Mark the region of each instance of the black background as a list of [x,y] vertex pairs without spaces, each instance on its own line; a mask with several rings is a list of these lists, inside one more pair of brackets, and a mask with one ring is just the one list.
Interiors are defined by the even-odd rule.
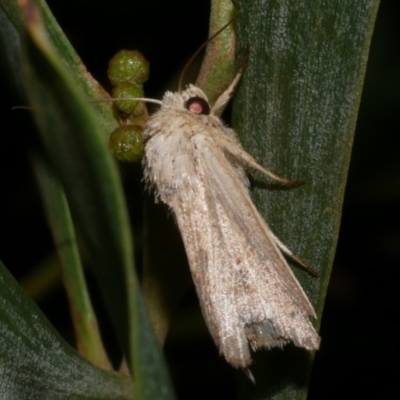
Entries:
[[[381,3],[375,28],[360,109],[345,199],[338,247],[321,327],[322,345],[316,357],[308,399],[395,398],[399,374],[399,311],[398,272],[400,264],[400,150],[399,143],[400,67],[400,2],[385,0]],[[108,2],[76,1],[61,2],[53,0],[48,5],[88,69],[108,89],[106,74],[108,60],[121,48],[141,50],[152,65],[150,78],[145,87],[146,96],[158,98],[169,85],[170,77],[180,71],[184,63],[207,36],[209,7],[208,2],[175,1],[171,2],[149,1],[139,4],[125,0],[114,0],[112,10]],[[0,98],[3,121],[0,138],[0,171],[1,193],[0,200],[2,240],[0,246],[0,258],[18,279],[53,251],[50,234],[45,222],[41,204],[24,147],[24,129],[30,129],[29,118],[9,109],[18,102],[13,95],[2,90]],[[180,399],[235,399],[234,372],[218,354],[205,328],[202,324],[196,340],[196,349],[173,328],[165,349]],[[68,340],[73,341],[64,291],[60,286],[39,301],[39,305]],[[197,303],[193,290],[188,296],[188,303]],[[106,330],[105,336],[112,342],[112,334]]]

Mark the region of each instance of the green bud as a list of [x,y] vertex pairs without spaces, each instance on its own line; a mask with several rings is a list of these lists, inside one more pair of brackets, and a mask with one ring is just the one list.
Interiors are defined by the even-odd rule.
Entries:
[[[144,94],[142,86],[139,86],[132,83],[126,82],[122,82],[113,88],[112,95],[115,98],[131,98],[144,97]],[[115,103],[116,108],[122,113],[126,115],[131,115],[129,114],[140,115],[144,113],[145,107],[144,102],[129,100],[131,101],[119,101]]]
[[131,82],[139,85],[143,83],[148,79],[149,71],[149,63],[139,51],[121,50],[109,61],[108,76],[112,85],[115,86],[122,82]]
[[110,137],[110,146],[115,158],[122,162],[135,162],[139,161],[143,157],[144,151],[144,147],[142,135],[142,127],[135,125],[129,125],[125,126],[121,126],[113,131]]

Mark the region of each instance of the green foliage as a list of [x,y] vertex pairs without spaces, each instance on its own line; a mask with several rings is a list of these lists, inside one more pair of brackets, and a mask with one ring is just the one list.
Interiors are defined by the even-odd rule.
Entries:
[[81,399],[102,399],[107,400],[132,399],[133,386],[130,378],[110,371],[106,371],[96,367],[78,355],[59,335],[49,323],[37,307],[26,295],[9,273],[2,263],[0,263],[0,362],[0,387],[1,395],[4,399],[37,400],[48,398],[59,400],[68,398]]
[[[240,134],[244,147],[272,172],[288,179],[306,179],[306,185],[291,191],[276,187],[266,190],[256,176],[254,195],[255,203],[278,237],[297,255],[319,272],[319,279],[314,278],[297,267],[293,271],[315,307],[318,318],[315,325],[319,326],[338,236],[344,192],[365,69],[378,3],[367,0],[344,3],[333,0],[327,0],[311,6],[308,1],[271,1],[265,5],[263,1],[242,0],[238,4],[243,13],[238,21],[238,50],[241,54],[249,43],[250,56],[247,68],[235,99],[233,113],[234,126]],[[288,348],[283,352],[260,353],[257,357],[254,370],[256,380],[260,383],[254,388],[243,381],[243,399],[263,398],[274,399],[301,399],[307,396],[307,387],[313,356],[294,348]],[[265,101],[258,101],[261,95]]]
[[[83,95],[84,89],[91,88],[87,72],[83,69],[72,71],[59,60],[73,59],[75,55],[66,53],[70,48],[60,45],[64,38],[60,36],[58,41],[49,39],[53,33],[44,4],[27,1],[23,3],[21,10],[26,31],[21,26],[21,48],[14,48],[15,53],[22,53],[21,63],[26,91],[46,154],[41,156],[49,159],[51,164],[41,163],[41,168],[37,168],[38,174],[42,171],[53,176],[53,181],[59,179],[68,205],[58,211],[65,214],[65,218],[59,214],[51,220],[54,233],[63,231],[58,225],[68,219],[69,207],[76,226],[79,230],[86,251],[91,261],[122,348],[133,370],[135,399],[170,399],[174,398],[160,352],[152,330],[136,279],[132,253],[133,247],[127,211],[120,180],[115,163],[108,148],[105,130],[113,123],[99,124],[106,117],[103,109],[99,112],[93,110]],[[43,196],[51,203],[60,201],[60,195],[49,189],[50,196]],[[87,398],[97,398],[98,388],[94,386],[87,391]],[[70,249],[62,242],[57,242],[59,252],[63,254]],[[17,12],[15,2],[3,3],[10,7],[2,8],[8,10],[14,6],[13,12]],[[73,395],[74,385],[64,390]],[[113,118],[112,110],[108,108],[108,120]],[[61,260],[72,261],[66,254]],[[48,179],[41,179],[42,184],[50,183]],[[75,72],[79,76],[78,83],[74,80]],[[70,277],[70,284],[74,285],[74,277]],[[88,84],[79,85],[85,78]],[[132,389],[127,398],[133,395]],[[40,364],[42,359],[35,360]]]

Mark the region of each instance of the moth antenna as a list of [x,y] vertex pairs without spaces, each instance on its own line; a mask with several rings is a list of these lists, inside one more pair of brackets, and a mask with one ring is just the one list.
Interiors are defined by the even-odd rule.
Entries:
[[90,103],[110,102],[127,101],[140,101],[157,104],[161,106],[162,102],[161,100],[146,98],[135,98],[127,97],[123,97],[121,98],[99,99],[89,100]]
[[191,64],[200,52],[202,50],[203,50],[206,45],[210,42],[224,30],[237,18],[238,14],[237,12],[236,15],[227,23],[209,38],[198,48],[185,65],[180,75],[178,85],[178,92],[181,93],[182,91],[182,87],[184,76],[187,70]]
[[21,109],[26,110],[30,110],[30,111],[34,109],[33,107],[29,106],[14,106],[10,109],[12,110],[16,110]]

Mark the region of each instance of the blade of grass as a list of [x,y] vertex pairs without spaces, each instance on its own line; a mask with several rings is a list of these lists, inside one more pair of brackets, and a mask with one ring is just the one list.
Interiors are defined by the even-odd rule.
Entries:
[[[320,277],[315,279],[296,267],[294,272],[316,309],[319,326],[337,240],[346,178],[369,46],[379,1],[364,0],[344,3],[336,0],[327,0],[311,5],[307,0],[238,1],[242,13],[238,21],[239,59],[250,42],[250,59],[234,103],[234,124],[241,136],[244,146],[260,163],[273,172],[288,179],[305,179],[307,183],[303,187],[290,190],[276,188],[269,190],[256,183],[254,193],[255,202],[275,233],[291,250],[319,272]],[[257,386],[241,381],[242,399],[301,399],[307,396],[307,387],[313,356],[302,350],[287,346],[283,352],[279,350],[256,353],[254,369]]]

